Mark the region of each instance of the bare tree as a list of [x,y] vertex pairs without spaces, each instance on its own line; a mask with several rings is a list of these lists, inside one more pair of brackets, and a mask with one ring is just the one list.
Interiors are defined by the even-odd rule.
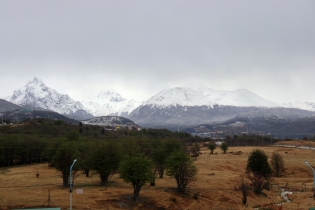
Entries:
[[273,170],[276,177],[280,176],[282,170],[283,172],[284,168],[284,161],[282,155],[278,153],[272,153],[271,160],[270,159],[270,164]]
[[245,177],[241,177],[241,179],[236,189],[237,190],[241,191],[242,195],[242,204],[245,205],[247,204],[248,188],[248,186],[247,181],[243,178]]
[[196,159],[199,155],[200,149],[200,145],[198,143],[194,143],[190,149],[190,151],[192,154],[191,158],[192,157],[194,157],[195,161]]

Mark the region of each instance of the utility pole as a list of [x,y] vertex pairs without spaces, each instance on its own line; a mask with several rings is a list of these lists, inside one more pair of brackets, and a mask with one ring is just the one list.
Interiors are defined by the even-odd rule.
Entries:
[[69,191],[70,195],[70,210],[72,210],[72,168],[77,160],[76,158],[73,162],[73,163],[70,168],[70,187]]
[[248,124],[246,124],[246,147],[247,145],[247,139],[249,134],[248,129]]

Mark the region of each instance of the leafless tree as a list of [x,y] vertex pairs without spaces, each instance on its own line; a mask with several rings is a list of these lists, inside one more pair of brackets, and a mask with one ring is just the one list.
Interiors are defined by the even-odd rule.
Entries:
[[284,170],[284,161],[282,155],[278,153],[272,153],[271,160],[270,159],[270,164],[276,177],[280,176],[282,171]]

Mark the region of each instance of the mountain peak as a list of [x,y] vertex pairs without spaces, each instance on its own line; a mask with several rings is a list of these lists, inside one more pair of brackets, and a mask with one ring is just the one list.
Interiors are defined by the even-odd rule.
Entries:
[[34,77],[32,82],[34,83],[41,82],[43,82],[41,80],[36,77]]
[[26,86],[33,85],[33,84],[44,85],[45,87],[45,84],[41,81],[43,80],[41,80],[36,77],[34,77],[33,80],[29,81]]
[[101,92],[93,99],[94,101],[103,102],[107,101],[116,102],[126,101],[126,99],[124,98],[119,94],[115,92],[111,91],[103,91]]
[[57,112],[61,114],[65,114],[67,115],[75,113],[79,110],[83,110],[83,105],[79,102],[73,100],[67,95],[61,94],[57,92],[57,91],[46,86],[41,80],[35,77],[32,81],[30,81],[23,87],[15,91],[9,101],[13,103],[21,106],[25,106],[37,108],[41,108]]

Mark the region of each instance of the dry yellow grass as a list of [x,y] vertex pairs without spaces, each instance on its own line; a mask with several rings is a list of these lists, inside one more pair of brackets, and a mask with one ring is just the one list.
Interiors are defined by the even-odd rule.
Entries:
[[[198,169],[197,181],[189,186],[187,195],[183,196],[176,193],[176,184],[174,179],[166,176],[162,179],[157,178],[155,187],[146,186],[141,189],[139,202],[132,202],[132,189],[131,185],[124,183],[117,175],[113,177],[106,187],[99,186],[100,180],[96,175],[86,178],[82,173],[75,181],[73,196],[73,209],[176,209],[188,209],[192,210],[199,209],[254,209],[252,207],[282,202],[283,200],[280,196],[280,192],[277,186],[285,187],[294,192],[290,197],[293,202],[283,203],[283,209],[307,209],[311,206],[315,206],[315,201],[313,198],[313,173],[303,162],[308,161],[311,165],[315,166],[315,151],[296,148],[266,147],[261,147],[270,158],[272,152],[277,152],[284,156],[286,170],[282,177],[274,179],[273,184],[275,184],[270,191],[264,191],[264,195],[256,195],[253,193],[249,193],[247,206],[242,206],[241,202],[242,194],[234,188],[240,179],[240,176],[244,171],[249,153],[256,147],[231,147],[228,154],[222,154],[219,149],[214,150],[219,154],[212,154],[211,156],[206,148],[202,148],[203,154],[199,156],[195,163]],[[69,209],[69,193],[68,189],[62,188],[62,180],[59,172],[45,164],[37,164],[33,165],[0,169],[0,209],[5,209],[41,206],[48,198],[48,190],[50,190],[50,196],[51,200],[55,205],[64,209]],[[83,194],[76,194],[76,189],[83,189]],[[193,199],[195,192],[199,195],[198,200]],[[306,192],[302,192],[304,182],[306,186]],[[37,179],[36,173],[40,173]]]

